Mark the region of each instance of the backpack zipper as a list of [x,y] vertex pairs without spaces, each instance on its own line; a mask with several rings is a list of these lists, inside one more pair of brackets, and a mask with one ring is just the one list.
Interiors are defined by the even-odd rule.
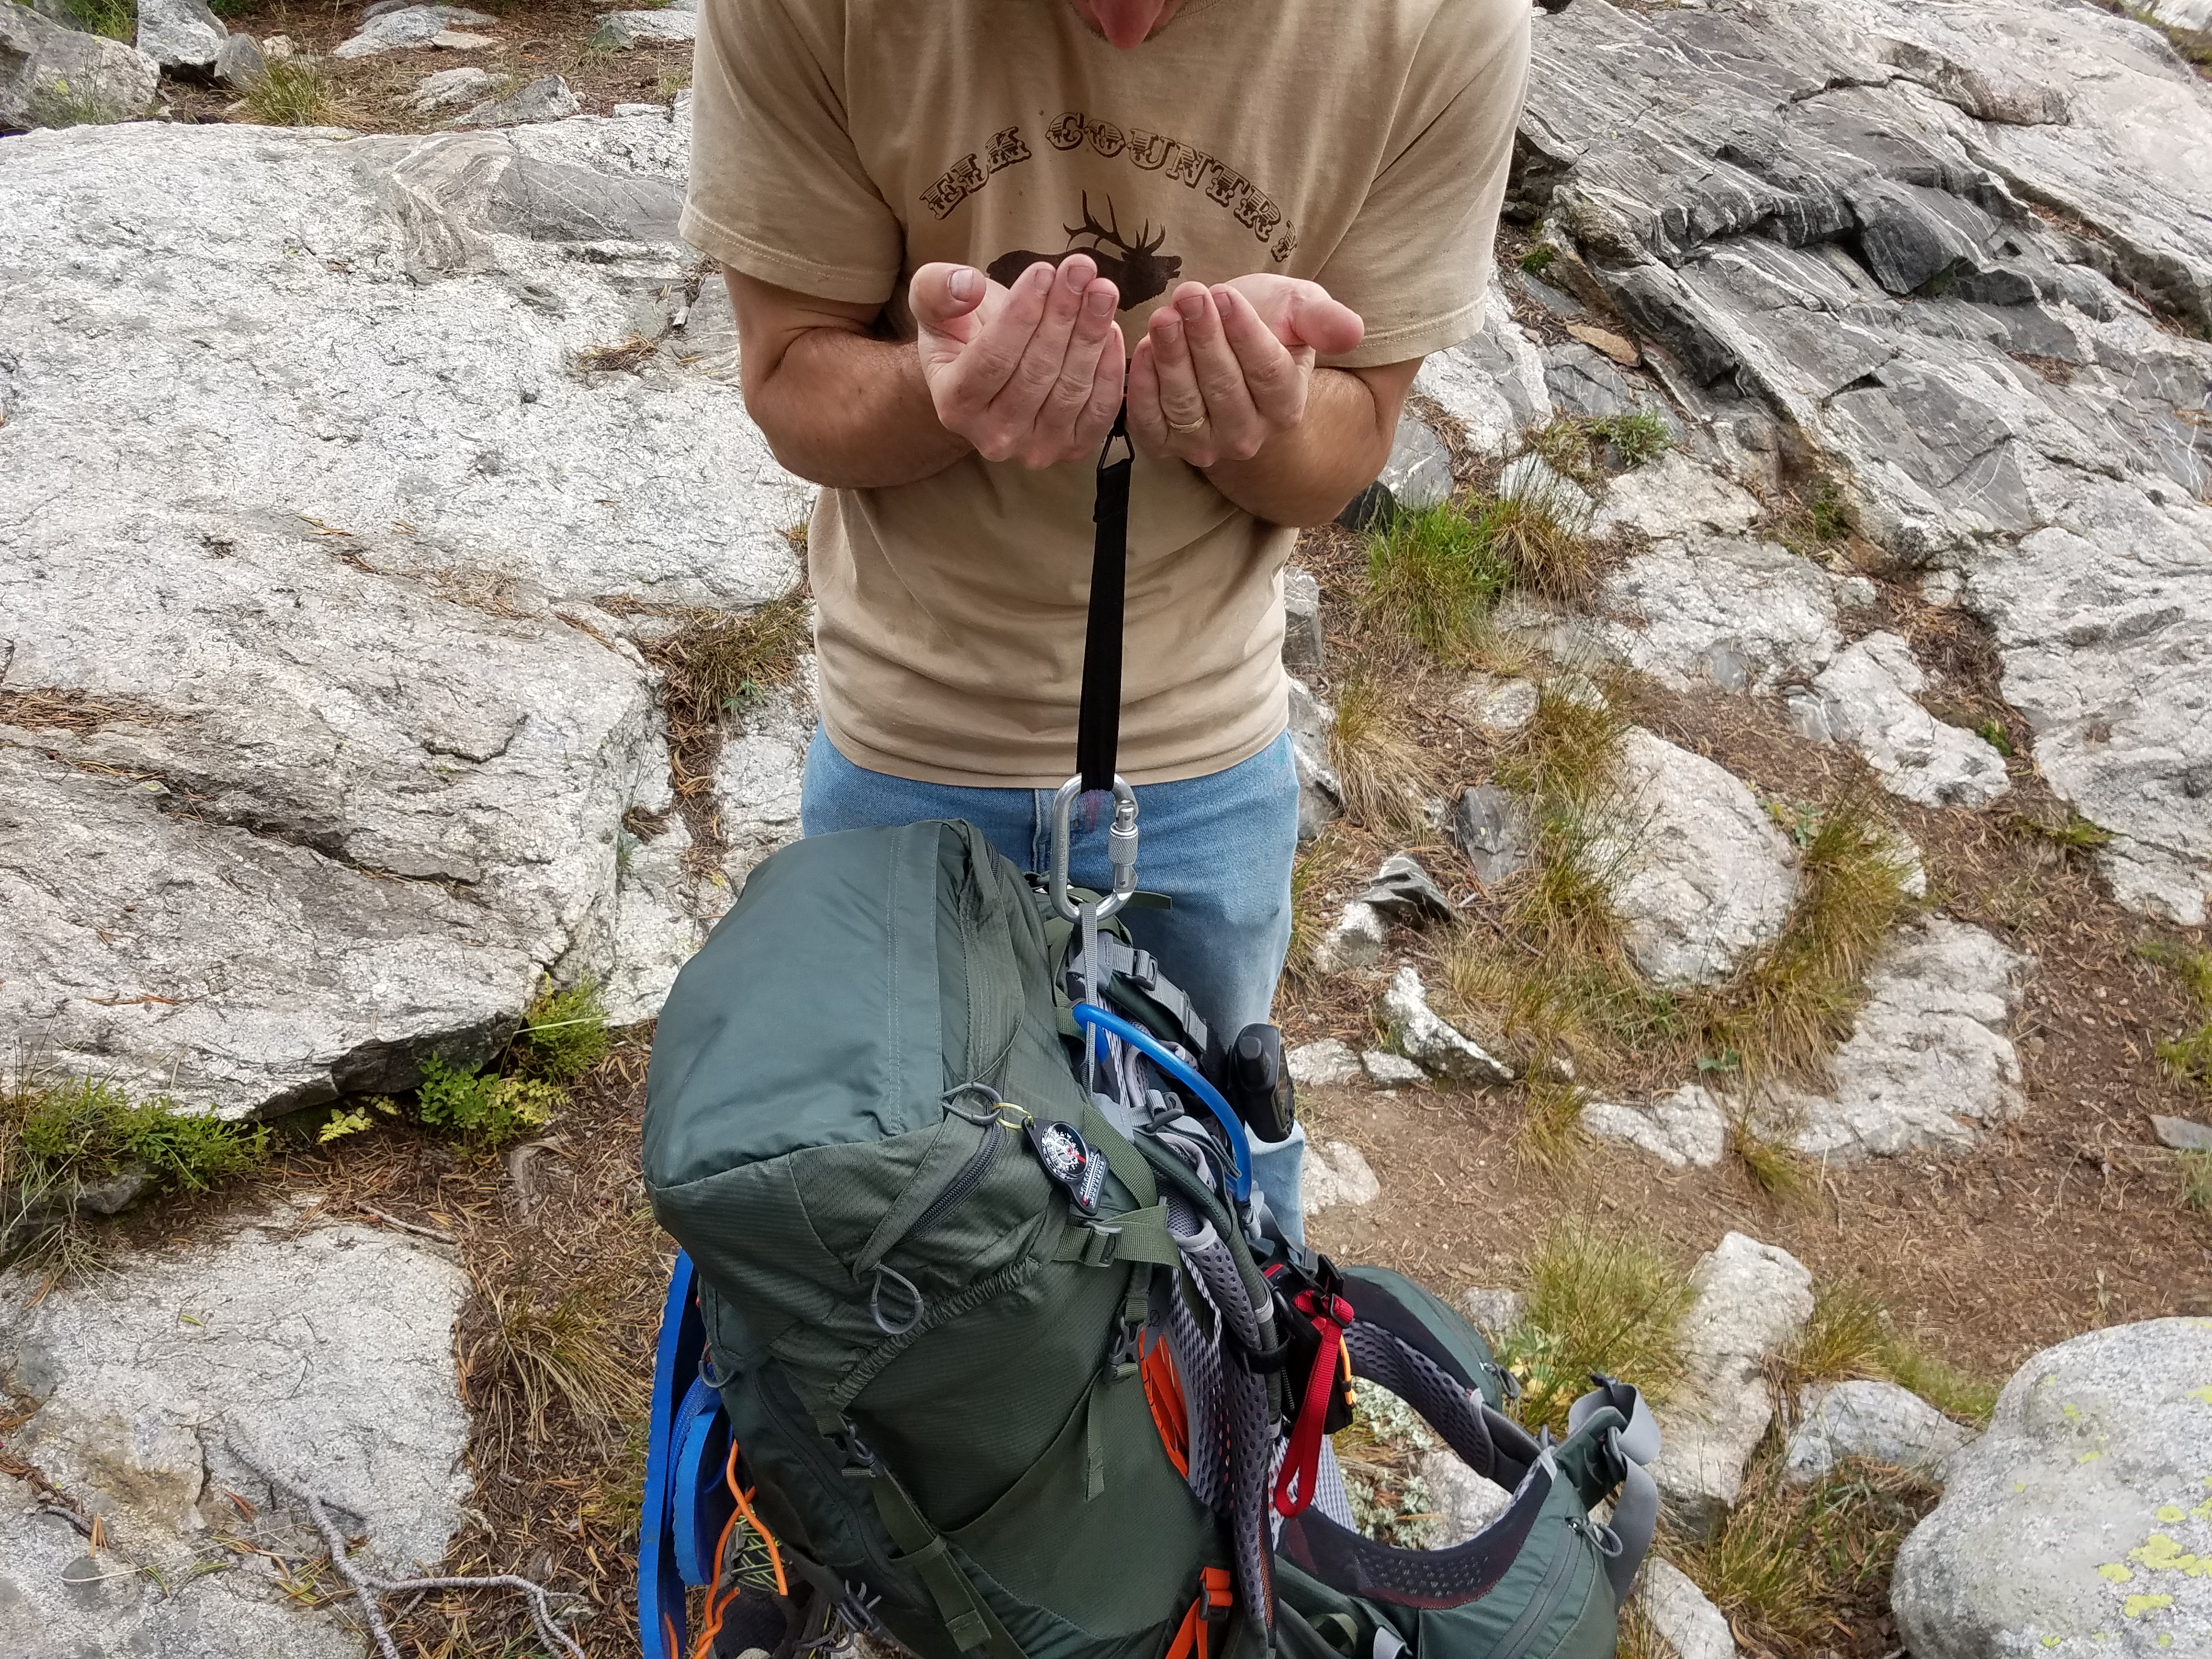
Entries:
[[1574,1575],[1575,1540],[1582,1540],[1586,1549],[1590,1547],[1581,1526],[1571,1517],[1561,1522],[1562,1530],[1571,1536],[1560,1539],[1530,1601],[1488,1659],[1522,1659],[1549,1620],[1565,1599]]
[[989,1176],[1013,1131],[1004,1122],[994,1119],[980,1143],[937,1196],[907,1229],[903,1236],[909,1238],[922,1232],[964,1200]]

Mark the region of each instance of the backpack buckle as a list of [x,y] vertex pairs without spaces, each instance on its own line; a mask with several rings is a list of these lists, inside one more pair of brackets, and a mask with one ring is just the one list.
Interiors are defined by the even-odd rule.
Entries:
[[1112,1265],[1117,1257],[1122,1228],[1087,1217],[1077,1218],[1086,1235],[1078,1261],[1085,1267],[1102,1267]]

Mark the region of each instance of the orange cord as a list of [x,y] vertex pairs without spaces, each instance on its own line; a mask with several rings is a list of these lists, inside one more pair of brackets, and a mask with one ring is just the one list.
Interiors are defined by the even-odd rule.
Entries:
[[[733,1437],[725,1470],[725,1483],[736,1502],[736,1510],[723,1528],[713,1558],[719,1573],[734,1530],[741,1519],[760,1536],[768,1547],[778,1596],[788,1595],[787,1582],[776,1541],[754,1513],[747,1494],[738,1484],[736,1469],[740,1447]],[[742,1583],[716,1602],[710,1587],[706,1620],[692,1653],[692,1659],[711,1659],[713,1640],[719,1633],[724,1614],[742,1593]]]

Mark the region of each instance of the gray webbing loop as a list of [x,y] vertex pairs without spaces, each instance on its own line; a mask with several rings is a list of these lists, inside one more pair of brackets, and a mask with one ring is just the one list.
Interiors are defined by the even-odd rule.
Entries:
[[1604,1378],[1601,1387],[1580,1397],[1569,1409],[1569,1427],[1571,1435],[1598,1411],[1612,1407],[1627,1418],[1626,1426],[1610,1431],[1607,1443],[1626,1469],[1609,1524],[1621,1547],[1607,1559],[1607,1571],[1618,1605],[1624,1602],[1655,1535],[1659,1513],[1659,1492],[1648,1467],[1659,1455],[1662,1441],[1658,1423],[1640,1393],[1632,1385]]

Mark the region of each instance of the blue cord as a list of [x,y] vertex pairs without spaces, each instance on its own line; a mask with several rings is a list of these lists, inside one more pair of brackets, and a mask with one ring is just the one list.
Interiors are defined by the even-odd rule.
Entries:
[[1141,1028],[1096,1004],[1079,1003],[1071,1010],[1075,1021],[1091,1030],[1090,1041],[1095,1043],[1101,1030],[1117,1037],[1146,1056],[1155,1065],[1196,1096],[1221,1122],[1230,1145],[1233,1164],[1234,1196],[1240,1203],[1249,1199],[1251,1185],[1251,1157],[1244,1125],[1216,1088]]

